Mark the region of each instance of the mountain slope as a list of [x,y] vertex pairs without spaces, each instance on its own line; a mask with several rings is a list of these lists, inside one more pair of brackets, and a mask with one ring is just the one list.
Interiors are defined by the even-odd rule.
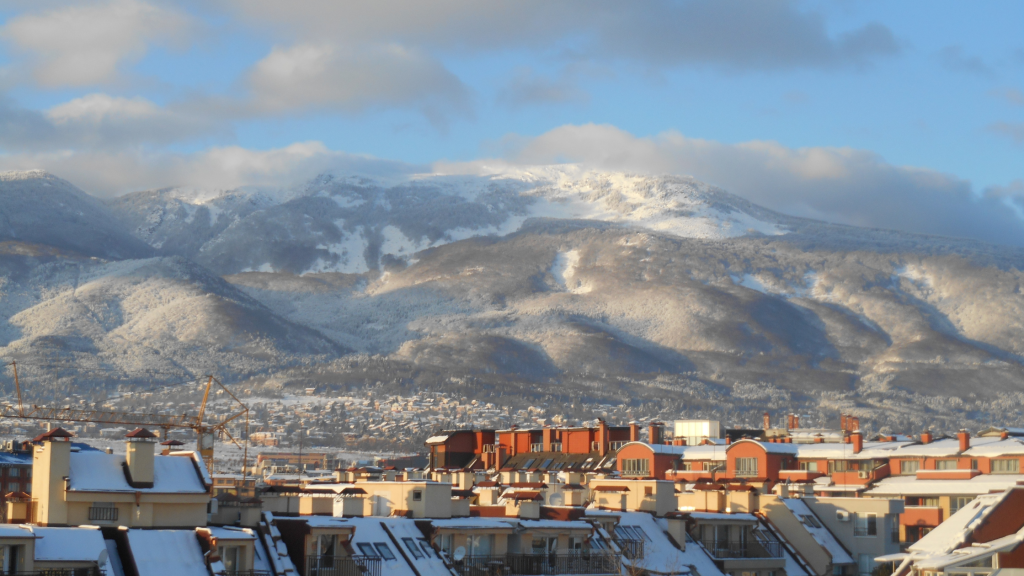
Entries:
[[42,171],[0,172],[0,241],[5,240],[40,244],[79,254],[109,259],[139,258],[152,255],[154,250],[127,231],[103,204],[64,180]]

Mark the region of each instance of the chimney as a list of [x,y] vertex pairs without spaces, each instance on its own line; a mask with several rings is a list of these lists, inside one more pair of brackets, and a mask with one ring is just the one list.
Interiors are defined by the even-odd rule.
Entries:
[[32,454],[33,462],[31,496],[40,503],[34,522],[43,525],[68,525],[67,505],[65,499],[66,480],[70,477],[71,433],[59,427],[33,438],[33,443],[41,443],[41,447],[35,449]]
[[920,439],[921,444],[931,444],[933,437],[929,431],[921,432]]
[[649,444],[654,445],[658,445],[663,443],[662,436],[662,430],[663,424],[659,422],[652,422],[649,426]]
[[602,457],[606,455],[608,451],[608,425],[603,419],[599,421],[598,437],[599,449],[599,453]]
[[157,437],[149,431],[143,428],[137,428],[126,435],[127,442],[126,465],[131,486],[135,488],[148,488],[154,485],[154,450]]
[[800,415],[796,414],[798,415],[794,415],[794,423],[793,428],[798,429],[800,428]]
[[640,437],[640,425],[634,421],[629,423],[629,427],[630,433],[629,437],[631,442],[639,441]]
[[1009,435],[1008,431],[1005,430],[1001,432],[1000,437],[1002,440],[1006,440],[1009,436]]
[[542,433],[543,451],[550,452],[551,450],[552,441],[554,432],[549,426],[544,426]]
[[863,436],[860,430],[856,430],[851,433],[851,441],[853,449],[853,454],[858,454],[862,451],[863,447]]
[[732,438],[728,436],[727,436],[725,440],[726,440],[726,445],[731,445],[732,441]]
[[843,431],[848,431],[848,419],[846,415],[845,414],[841,414],[841,420],[840,429]]
[[794,429],[794,415],[792,414],[788,414],[787,417],[787,429],[789,430]]
[[852,431],[853,430],[861,430],[859,423],[859,417],[849,416],[848,419],[848,423]]
[[965,429],[961,429],[958,433],[959,444],[959,448],[960,452],[966,452],[970,447],[970,436],[969,432]]
[[766,431],[770,429],[771,428],[770,423],[771,425],[770,415],[768,412],[764,412],[763,417],[763,426]]

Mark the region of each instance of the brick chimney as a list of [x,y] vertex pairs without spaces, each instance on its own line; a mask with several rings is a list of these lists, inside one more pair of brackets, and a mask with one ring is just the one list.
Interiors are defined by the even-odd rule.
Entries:
[[858,454],[862,451],[863,447],[863,436],[860,430],[856,430],[851,433],[851,441],[854,454]]
[[847,415],[843,414],[841,414],[841,420],[840,429],[843,431],[848,431],[848,420]]
[[800,415],[796,414],[795,416],[794,414],[794,426],[792,426],[796,429],[800,429]]
[[926,431],[921,433],[920,438],[920,442],[923,444],[929,444],[932,442],[933,438],[932,434],[928,431]]
[[970,448],[970,436],[969,432],[965,429],[961,429],[958,433],[959,447],[960,452],[964,452]]
[[608,439],[609,433],[607,424],[602,418],[599,422],[598,436],[599,452],[600,456],[605,456],[608,451]]
[[663,431],[663,424],[659,422],[652,422],[649,426],[649,444],[654,445],[658,445],[663,443],[662,433]]
[[794,423],[794,415],[792,414],[788,414],[787,417],[787,429],[791,430],[795,428]]
[[1009,435],[1008,431],[1005,430],[1001,432],[1000,437],[1003,441],[1004,440],[1008,439]]
[[859,423],[859,417],[853,416],[848,416],[848,424],[852,430],[861,430]]
[[630,441],[633,442],[639,441],[640,437],[640,426],[637,422],[633,421],[629,423],[629,428],[630,432],[629,437]]
[[770,415],[768,412],[764,412],[763,417],[763,426],[766,431],[770,429],[771,427],[771,422]]

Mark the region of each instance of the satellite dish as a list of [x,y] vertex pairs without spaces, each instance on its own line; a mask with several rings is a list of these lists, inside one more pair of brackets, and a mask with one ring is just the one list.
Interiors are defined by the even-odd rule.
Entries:
[[453,556],[454,561],[460,561],[464,559],[466,555],[466,551],[464,547],[459,547],[454,550]]
[[105,549],[100,552],[97,562],[99,568],[102,569],[106,563],[108,559],[108,551]]

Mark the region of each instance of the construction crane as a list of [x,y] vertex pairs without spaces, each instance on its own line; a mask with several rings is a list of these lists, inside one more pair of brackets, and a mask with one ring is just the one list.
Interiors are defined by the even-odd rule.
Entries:
[[[197,415],[169,415],[115,411],[86,410],[69,407],[58,408],[33,405],[26,407],[23,402],[16,361],[7,364],[13,368],[18,407],[0,405],[0,418],[25,419],[64,422],[81,422],[130,425],[163,429],[164,438],[170,429],[190,428],[197,434],[197,448],[208,470],[212,475],[214,459],[214,440],[217,432],[221,433],[237,446],[243,450],[242,475],[244,480],[247,475],[248,463],[249,408],[214,376],[209,374],[202,402]],[[217,422],[204,422],[208,399],[215,383],[242,408]],[[243,417],[245,422],[245,436],[243,445],[227,431],[227,424]]]

